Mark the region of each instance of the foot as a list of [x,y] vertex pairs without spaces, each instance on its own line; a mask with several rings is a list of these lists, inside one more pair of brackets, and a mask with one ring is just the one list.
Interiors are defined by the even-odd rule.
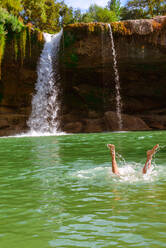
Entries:
[[115,174],[119,175],[118,167],[116,162],[115,155],[115,145],[111,144],[109,144],[106,146],[110,149],[112,160],[112,172]]
[[156,151],[159,146],[158,144],[156,145],[151,149],[153,150],[148,150],[147,153],[147,158],[148,160],[152,160],[152,156],[154,155]]
[[114,154],[115,156],[115,145],[111,144],[108,144],[107,146],[110,150],[113,156]]
[[147,160],[144,167],[143,168],[142,172],[144,173],[142,174],[146,174],[147,170],[147,164],[149,169],[151,167],[151,163],[152,157],[155,153],[157,149],[159,146],[158,144],[156,145],[151,149],[153,150],[148,150],[147,153]]

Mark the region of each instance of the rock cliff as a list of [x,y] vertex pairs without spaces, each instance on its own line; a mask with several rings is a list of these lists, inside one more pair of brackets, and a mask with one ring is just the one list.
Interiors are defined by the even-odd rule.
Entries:
[[2,62],[2,66],[1,68],[2,74],[0,82],[0,136],[16,134],[27,130],[27,126],[26,122],[30,113],[31,109],[31,103],[32,95],[34,92],[34,88],[37,77],[36,69],[38,60],[43,46],[43,41],[41,33],[36,32],[31,29],[31,36],[27,40],[25,49],[25,53],[24,58],[19,49],[17,57],[16,58],[15,50],[14,35],[7,36],[4,58]]
[[[61,56],[62,94],[62,125],[63,129],[69,132],[97,132],[109,130],[117,130],[118,126],[114,124],[116,117],[114,114],[116,109],[115,92],[115,86],[111,43],[109,35],[108,25],[101,23],[90,23],[88,24],[79,24],[69,25],[64,28],[64,41],[63,52]],[[124,124],[123,130],[135,130],[166,129],[166,103],[165,105],[166,91],[165,83],[166,75],[166,17],[155,17],[154,19],[146,20],[135,20],[113,23],[111,24],[112,28],[117,56],[117,60],[120,77],[122,104],[122,117]]]
[[[116,113],[115,88],[112,51],[109,33],[108,24],[98,23],[94,23],[84,24],[79,24],[69,25],[64,28],[64,35],[61,46],[60,61],[61,85],[61,129],[67,132],[99,132],[113,130],[118,130]],[[113,33],[117,57],[121,88],[120,91],[122,99],[122,108],[123,130],[139,130],[162,129],[166,129],[166,89],[165,85],[166,75],[166,17],[155,17],[154,19],[146,20],[135,20],[113,23],[111,25]],[[31,101],[37,77],[36,69],[38,60],[44,43],[38,39],[35,31],[26,47],[26,54],[23,63],[21,57],[16,60],[13,50],[13,39],[7,39],[4,58],[2,62],[2,77],[0,83],[0,136],[14,134],[27,130],[27,126],[26,122],[29,116],[31,109]]]

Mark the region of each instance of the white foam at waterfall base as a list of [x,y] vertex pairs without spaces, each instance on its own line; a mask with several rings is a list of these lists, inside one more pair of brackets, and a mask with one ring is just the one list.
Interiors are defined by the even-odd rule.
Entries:
[[58,136],[67,135],[67,133],[63,132],[59,132],[59,131],[55,133],[47,132],[33,131],[34,130],[27,132],[14,135],[10,136],[6,136],[0,137],[1,138],[9,138],[7,137],[13,138],[11,137],[17,138],[30,137],[34,137],[49,136]]
[[42,52],[40,58],[37,70],[38,77],[37,82],[35,87],[36,93],[33,97],[32,102],[32,110],[31,114],[27,123],[30,129],[29,134],[22,134],[22,136],[36,136],[55,135],[59,134],[58,129],[59,129],[58,112],[59,108],[58,97],[58,81],[60,77],[58,70],[58,54],[60,45],[60,41],[62,36],[63,30],[57,34],[53,35],[44,33],[45,44]]

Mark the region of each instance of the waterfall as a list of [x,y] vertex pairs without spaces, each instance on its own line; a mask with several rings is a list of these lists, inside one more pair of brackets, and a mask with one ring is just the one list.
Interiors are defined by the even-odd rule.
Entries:
[[44,35],[45,43],[43,50],[41,54],[37,70],[38,77],[37,82],[35,87],[36,93],[32,99],[32,110],[31,114],[27,123],[30,128],[30,132],[45,133],[57,133],[59,127],[58,116],[59,105],[58,102],[58,89],[57,84],[60,77],[58,70],[58,54],[60,45],[60,41],[62,36],[62,31],[57,34],[53,35],[45,33]]
[[112,29],[110,24],[108,24],[110,37],[111,39],[112,50],[113,60],[113,66],[115,77],[115,81],[116,97],[116,111],[118,120],[118,124],[119,130],[122,130],[123,125],[121,111],[122,107],[120,91],[120,82],[118,69],[117,64],[116,52],[115,47],[113,36]]

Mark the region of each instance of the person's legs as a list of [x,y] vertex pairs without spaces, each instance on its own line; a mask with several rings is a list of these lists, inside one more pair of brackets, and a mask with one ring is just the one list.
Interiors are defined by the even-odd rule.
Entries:
[[116,174],[119,174],[118,167],[116,162],[115,153],[115,146],[113,144],[109,144],[107,145],[110,150],[110,154],[112,159],[112,172]]
[[142,173],[145,174],[146,174],[147,170],[147,169],[151,167],[151,163],[153,154],[155,154],[156,150],[159,146],[158,144],[156,145],[151,149],[153,150],[148,150],[147,153],[147,159],[143,168]]

